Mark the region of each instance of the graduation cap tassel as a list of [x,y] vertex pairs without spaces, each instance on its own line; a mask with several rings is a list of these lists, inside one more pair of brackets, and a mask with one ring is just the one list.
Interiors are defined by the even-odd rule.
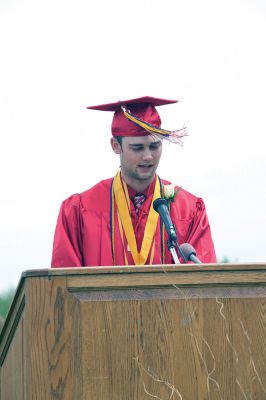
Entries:
[[135,116],[128,110],[124,107],[126,106],[121,105],[121,108],[125,117],[129,120],[142,128],[152,134],[159,137],[170,141],[171,142],[182,145],[182,141],[181,139],[185,136],[187,136],[186,128],[185,127],[178,130],[172,131],[166,130],[158,127],[146,122]]

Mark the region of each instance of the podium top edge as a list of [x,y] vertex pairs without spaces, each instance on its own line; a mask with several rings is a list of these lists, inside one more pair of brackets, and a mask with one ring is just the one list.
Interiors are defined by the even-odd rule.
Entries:
[[228,263],[224,264],[220,263],[218,264],[201,264],[159,265],[131,266],[119,266],[101,267],[97,266],[93,267],[57,268],[52,268],[30,269],[23,271],[21,277],[23,279],[31,277],[47,277],[67,275],[100,275],[104,274],[149,273],[161,273],[165,272],[169,273],[174,272],[174,273],[183,272],[192,272],[222,271],[226,272],[233,271],[242,271],[246,270],[261,271],[266,270],[266,263],[242,263],[238,264]]

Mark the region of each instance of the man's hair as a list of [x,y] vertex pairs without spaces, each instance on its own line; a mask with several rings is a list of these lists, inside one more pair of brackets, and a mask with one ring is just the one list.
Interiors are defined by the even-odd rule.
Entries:
[[117,140],[121,147],[122,149],[122,144],[123,136],[114,136],[116,140]]

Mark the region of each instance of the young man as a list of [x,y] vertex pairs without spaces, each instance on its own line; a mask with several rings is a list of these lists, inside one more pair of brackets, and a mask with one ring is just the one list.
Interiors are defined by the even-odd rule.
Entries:
[[160,179],[156,174],[162,151],[162,140],[167,139],[178,143],[181,137],[185,134],[183,130],[172,132],[161,129],[161,120],[155,106],[174,103],[174,100],[166,100],[146,97],[126,101],[88,108],[105,111],[114,111],[111,144],[113,151],[120,156],[121,167],[115,177],[100,182],[90,189],[80,194],[75,194],[63,202],[60,211],[55,232],[52,261],[52,267],[108,266],[119,265],[173,264],[172,256],[167,247],[167,234],[158,214],[153,208],[153,203],[156,198],[165,197],[168,202],[172,221],[175,225],[179,244],[187,242],[194,247],[200,260],[205,263],[216,262],[216,258],[210,228],[203,201],[181,188],[175,187],[175,195],[173,195],[173,186],[167,181]]

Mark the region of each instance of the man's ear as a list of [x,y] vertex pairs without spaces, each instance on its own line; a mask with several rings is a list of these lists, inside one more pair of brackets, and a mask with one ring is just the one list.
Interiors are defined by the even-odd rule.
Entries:
[[114,153],[119,154],[121,154],[122,150],[120,143],[115,139],[117,138],[112,137],[110,141],[112,149],[113,149]]

